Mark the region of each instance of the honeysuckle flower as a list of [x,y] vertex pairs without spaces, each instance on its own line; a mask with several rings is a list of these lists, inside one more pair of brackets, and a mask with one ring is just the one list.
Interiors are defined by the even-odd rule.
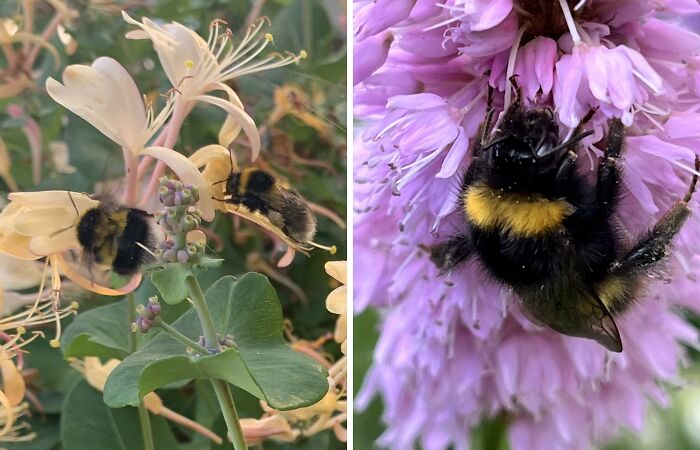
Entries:
[[0,442],[20,442],[30,440],[35,436],[34,433],[28,433],[26,424],[18,424],[18,420],[24,416],[28,415],[28,403],[23,402],[26,391],[25,381],[20,371],[14,361],[15,355],[14,351],[7,348],[5,343],[0,349],[0,373],[2,376],[2,389],[0,389]]
[[347,316],[348,312],[347,299],[347,261],[330,261],[325,264],[326,273],[342,284],[332,291],[326,298],[326,308],[332,313],[339,314],[336,324],[334,335],[334,339],[341,345],[341,350],[345,355],[347,352]]
[[[126,153],[135,156],[149,156],[161,161],[173,170],[184,183],[206,188],[205,181],[201,174],[184,155],[170,149],[159,146],[146,146],[152,137],[163,125],[172,112],[173,105],[170,99],[158,115],[154,114],[152,107],[147,108],[133,80],[124,67],[112,58],[102,57],[94,61],[91,66],[79,65],[71,65],[64,70],[62,84],[52,78],[47,79],[46,88],[53,99],[87,121],[110,139],[121,146]],[[200,206],[205,220],[210,221],[214,218],[213,201],[208,197],[202,199]],[[132,177],[137,173],[132,166]]]
[[54,15],[41,32],[34,31],[37,27],[35,22],[38,15],[35,10],[35,1],[22,2],[21,26],[15,21],[11,19],[0,18],[0,47],[3,51],[7,67],[0,70],[0,98],[9,98],[20,94],[25,90],[34,87],[34,81],[43,77],[41,71],[34,70],[41,49],[47,50],[54,61],[54,69],[58,69],[60,62],[60,56],[57,50],[50,41],[51,37],[62,23],[68,23],[78,15],[77,11],[67,6],[62,0],[47,0],[54,10]]
[[8,186],[10,190],[14,191],[18,190],[18,186],[12,174],[11,169],[11,165],[12,165],[5,141],[0,137],[0,176],[3,180]]
[[[548,105],[555,112],[564,139],[592,107],[598,110],[586,128],[595,132],[580,144],[579,168],[595,171],[610,117],[621,117],[627,125],[622,198],[617,217],[626,235],[635,236],[647,230],[687,189],[690,168],[700,140],[695,123],[700,101],[697,79],[700,36],[681,27],[684,17],[700,12],[697,2],[613,1],[454,1],[430,2],[357,2],[355,42],[393,35],[385,61],[355,86],[355,113],[358,118],[355,149],[355,293],[356,307],[376,306],[383,308],[381,332],[372,369],[356,404],[361,408],[376,394],[382,394],[388,428],[378,444],[395,449],[413,448],[417,443],[426,450],[467,449],[470,443],[470,430],[487,417],[506,416],[510,447],[514,449],[583,449],[609,441],[622,428],[641,429],[647,403],[665,401],[664,382],[675,382],[686,355],[680,342],[697,343],[698,331],[673,312],[678,306],[700,312],[697,291],[700,218],[694,213],[677,238],[667,285],[651,281],[647,292],[618,322],[626,350],[613,356],[595,343],[569,337],[533,325],[521,315],[514,294],[486,281],[475,267],[466,267],[441,279],[424,249],[465,226],[461,211],[457,211],[456,193],[470,158],[468,149],[485,114],[487,86],[493,87],[496,116],[513,100],[509,77],[516,74],[528,107]],[[426,31],[422,44],[415,38],[416,30]]]
[[[220,445],[224,442],[219,436],[207,428],[188,418],[164,406],[161,398],[155,392],[151,392],[143,397],[143,401],[146,408],[153,414],[162,416],[166,419],[193,431]],[[121,361],[114,359],[110,359],[102,363],[98,357],[87,357],[81,360],[77,359],[70,360],[71,366],[79,372],[84,377],[88,384],[98,391],[103,392],[107,379],[112,371],[119,365]]]
[[135,153],[139,153],[166,121],[172,110],[171,102],[168,102],[158,115],[154,116],[152,108],[147,109],[143,99],[132,77],[120,63],[110,57],[99,57],[90,66],[82,65],[70,65],[63,72],[63,84],[52,78],[47,79],[46,86],[48,93],[55,101],[87,121],[111,140]]
[[247,445],[252,446],[259,445],[265,440],[271,438],[285,442],[292,442],[297,439],[300,431],[293,430],[285,418],[279,415],[272,415],[259,419],[245,418],[240,420],[241,425]]
[[[256,59],[272,42],[272,36],[262,32],[266,20],[262,19],[251,25],[238,45],[234,45],[230,31],[222,28],[223,21],[217,20],[211,24],[209,37],[206,41],[192,30],[176,22],[160,25],[145,17],[139,22],[129,16],[126,12],[121,12],[125,21],[142,29],[127,33],[127,38],[138,39],[151,39],[164,69],[172,85],[180,94],[175,101],[190,102],[202,101],[223,108],[245,132],[250,142],[252,151],[252,160],[256,159],[260,149],[260,136],[252,118],[246,113],[238,96],[225,82],[241,76],[272,69],[295,63],[306,56],[305,52],[295,55],[289,54],[285,56],[275,53],[269,53],[261,59]],[[228,101],[206,94],[214,90],[222,90],[228,95]]]
[[323,120],[309,110],[308,106],[310,102],[309,96],[302,91],[297,86],[291,85],[285,85],[275,88],[274,95],[274,108],[270,114],[267,122],[268,126],[272,126],[287,115],[291,115],[302,121],[305,124],[315,129],[323,136],[327,135],[329,132],[328,124]]

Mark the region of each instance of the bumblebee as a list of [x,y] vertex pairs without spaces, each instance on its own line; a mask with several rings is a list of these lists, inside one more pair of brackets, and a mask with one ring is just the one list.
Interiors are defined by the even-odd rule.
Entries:
[[252,212],[258,212],[266,216],[272,224],[279,228],[291,239],[301,244],[311,244],[316,231],[316,218],[307,203],[298,193],[280,186],[271,174],[258,168],[248,167],[239,172],[231,172],[226,182],[226,192],[225,201],[237,205],[242,205]]
[[[622,173],[619,160],[623,150],[624,126],[618,119],[611,119],[603,156],[600,160],[595,184],[588,181],[576,172],[577,142],[593,132],[582,132],[582,126],[596,111],[591,111],[565,142],[560,142],[558,125],[550,108],[525,109],[515,79],[510,79],[516,91],[516,99],[507,109],[494,132],[490,133],[493,110],[490,105],[471,152],[472,160],[463,178],[459,203],[469,228],[430,248],[431,259],[443,274],[470,259],[477,260],[491,279],[514,290],[521,301],[523,312],[534,323],[547,326],[563,334],[595,340],[612,352],[622,352],[623,346],[614,318],[625,311],[639,296],[645,280],[661,273],[672,242],[691,213],[688,205],[699,178],[694,174],[686,195],[672,206],[651,229],[626,246],[613,218],[617,207]],[[695,169],[700,168],[700,162],[696,156]]]
[[95,207],[86,211],[79,218],[76,226],[77,238],[83,250],[83,255],[86,265],[98,264],[111,267],[113,271],[121,275],[130,275],[136,273],[147,260],[150,253],[147,249],[153,248],[155,241],[155,235],[152,229],[153,225],[148,213],[140,209],[127,207],[109,200],[103,200]]

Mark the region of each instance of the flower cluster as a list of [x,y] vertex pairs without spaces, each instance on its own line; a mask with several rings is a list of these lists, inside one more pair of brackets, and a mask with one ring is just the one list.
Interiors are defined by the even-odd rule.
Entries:
[[188,243],[187,234],[197,229],[202,220],[201,212],[197,210],[195,206],[200,199],[199,190],[196,186],[186,185],[177,180],[169,180],[166,176],[160,179],[161,186],[159,193],[160,201],[165,207],[164,211],[155,213],[155,217],[158,223],[168,234],[168,238],[158,244],[156,253],[163,262],[180,263],[197,262],[204,254],[205,241],[200,240],[193,243]]
[[590,109],[598,109],[589,125],[595,133],[581,142],[579,170],[594,173],[609,118],[620,117],[626,126],[624,192],[618,214],[622,230],[630,239],[649,228],[685,192],[700,139],[697,129],[699,96],[697,67],[700,60],[700,37],[676,21],[700,11],[695,2],[615,1],[568,1],[482,0],[373,2],[361,0],[355,3],[355,113],[360,123],[355,142],[355,257],[355,300],[360,309],[370,305],[387,308],[373,367],[358,403],[365,405],[375,393],[382,393],[388,427],[380,443],[397,449],[410,448],[419,440],[427,450],[469,447],[469,431],[485,416],[508,415],[510,446],[517,450],[544,448],[589,448],[591,441],[607,441],[622,427],[640,430],[649,399],[663,404],[667,398],[657,382],[674,380],[685,355],[680,342],[697,342],[697,331],[672,311],[674,305],[700,311],[696,295],[700,247],[698,214],[692,217],[676,240],[670,283],[650,282],[649,290],[618,324],[626,344],[624,354],[612,355],[594,342],[564,336],[533,325],[520,314],[513,294],[485,280],[473,266],[441,279],[424,250],[464,226],[457,203],[461,175],[469,163],[468,147],[485,115],[488,85],[496,89],[494,104],[498,114],[513,101],[508,78],[516,74],[528,106],[551,106],[566,138]]
[[136,306],[136,312],[139,314],[136,320],[132,325],[132,331],[139,331],[145,334],[152,327],[154,322],[161,312],[161,306],[157,296],[149,297],[149,301],[147,305],[140,304]]

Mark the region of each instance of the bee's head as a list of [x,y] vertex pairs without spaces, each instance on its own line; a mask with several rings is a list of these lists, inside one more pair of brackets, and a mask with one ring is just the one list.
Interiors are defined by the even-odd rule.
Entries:
[[541,109],[523,110],[516,108],[508,111],[500,123],[489,144],[484,149],[486,159],[492,169],[492,174],[500,187],[529,190],[529,180],[539,179],[538,183],[554,176],[558,163],[565,148],[559,145],[559,128],[551,110],[547,108]]
[[239,187],[240,181],[240,172],[231,172],[227,180],[226,185],[226,190],[227,194],[231,196],[230,202],[237,204],[240,203]]
[[534,109],[524,111],[518,108],[508,111],[499,126],[494,138],[494,142],[501,140],[508,143],[506,152],[501,153],[500,157],[517,163],[521,161],[530,163],[542,160],[549,160],[548,156],[558,151],[559,127],[550,108]]

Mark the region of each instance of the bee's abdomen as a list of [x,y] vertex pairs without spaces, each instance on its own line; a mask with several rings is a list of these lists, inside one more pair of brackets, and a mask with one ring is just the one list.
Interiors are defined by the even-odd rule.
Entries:
[[129,275],[135,273],[147,257],[147,251],[136,243],[140,243],[150,249],[153,238],[151,234],[150,224],[146,213],[140,209],[130,208],[126,216],[126,225],[123,230],[118,241],[117,251],[114,259],[112,263],[112,267],[115,272],[122,275]]
[[573,251],[569,240],[564,232],[551,233],[535,237],[517,237],[498,229],[486,230],[476,227],[472,227],[472,238],[476,249],[486,269],[497,279],[514,287],[537,285],[562,276],[571,269]]

